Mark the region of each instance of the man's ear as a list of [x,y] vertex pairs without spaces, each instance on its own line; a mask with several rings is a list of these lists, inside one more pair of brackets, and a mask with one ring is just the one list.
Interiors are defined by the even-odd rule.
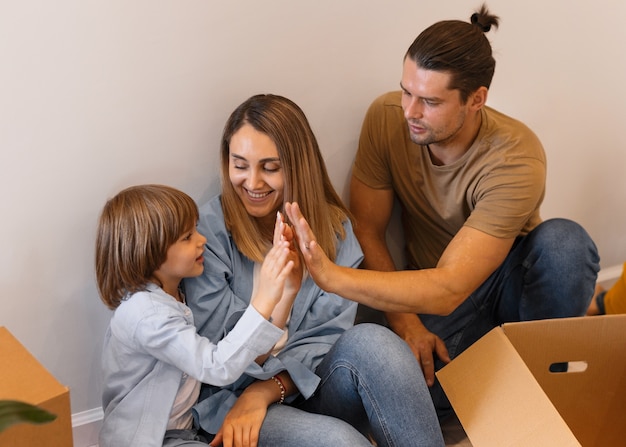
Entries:
[[474,92],[470,96],[468,101],[470,106],[472,110],[477,111],[481,109],[486,103],[488,94],[488,90],[486,86],[481,86]]

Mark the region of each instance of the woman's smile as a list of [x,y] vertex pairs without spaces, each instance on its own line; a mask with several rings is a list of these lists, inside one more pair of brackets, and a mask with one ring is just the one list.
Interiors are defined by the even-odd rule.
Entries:
[[275,211],[282,208],[284,185],[284,174],[276,145],[272,139],[266,134],[257,130],[249,124],[245,124],[233,134],[229,146],[229,177],[232,185],[249,215],[262,219],[271,215],[269,221],[273,226]]

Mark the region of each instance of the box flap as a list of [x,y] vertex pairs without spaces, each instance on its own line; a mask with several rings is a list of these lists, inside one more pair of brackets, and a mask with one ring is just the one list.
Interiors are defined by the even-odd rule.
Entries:
[[[606,445],[620,445],[626,437],[626,424],[622,423],[626,410],[626,315],[610,315],[590,318],[585,317],[544,320],[504,324],[503,329],[507,337],[581,444],[585,446]],[[568,364],[567,372],[550,371],[551,364]]]
[[498,327],[491,331],[438,372],[437,376],[456,412],[458,417],[474,447],[528,447],[581,446],[537,382],[530,371],[505,334],[503,328]]
[[73,446],[72,435],[70,397],[68,388],[62,385],[36,360],[6,328],[0,326],[0,399],[11,399],[30,403],[46,410],[57,416],[54,421],[44,424],[16,424],[9,427],[0,434],[0,445],[15,447],[37,446],[44,445],[48,447],[66,447]]
[[20,343],[5,327],[0,327],[0,373],[0,399],[11,399],[23,401],[36,405],[40,404],[53,397],[67,392],[67,388],[60,384]]

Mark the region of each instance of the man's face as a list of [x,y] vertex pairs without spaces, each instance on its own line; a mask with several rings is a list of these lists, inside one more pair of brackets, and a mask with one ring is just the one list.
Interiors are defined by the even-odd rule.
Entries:
[[445,146],[452,143],[466,124],[467,104],[462,104],[460,98],[460,91],[448,89],[451,75],[446,72],[427,70],[420,67],[410,58],[406,58],[404,62],[401,84],[402,92],[402,106],[412,141],[421,145],[437,145]]

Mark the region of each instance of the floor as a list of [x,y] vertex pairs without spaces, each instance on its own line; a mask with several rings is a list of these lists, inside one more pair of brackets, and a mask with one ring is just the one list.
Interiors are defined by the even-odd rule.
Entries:
[[457,418],[456,417],[448,420],[442,425],[442,430],[444,437],[445,445],[449,447],[471,447],[472,445],[466,435],[466,434]]

